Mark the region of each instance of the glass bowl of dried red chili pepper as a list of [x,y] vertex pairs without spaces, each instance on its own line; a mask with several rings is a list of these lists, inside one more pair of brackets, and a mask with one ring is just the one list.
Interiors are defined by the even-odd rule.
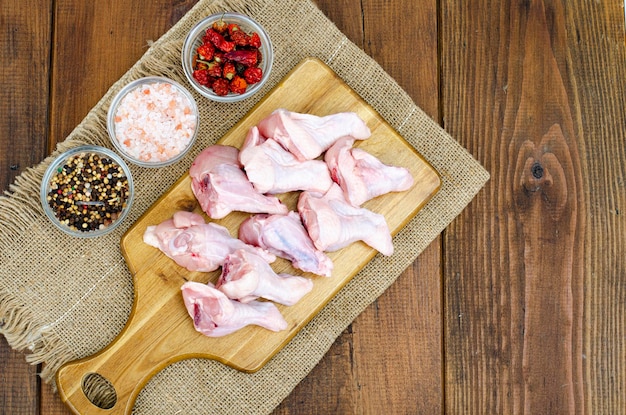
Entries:
[[273,60],[273,53],[271,41],[262,26],[248,16],[233,12],[227,12],[209,16],[198,23],[187,35],[182,50],[182,65],[187,79],[200,94],[212,100],[223,102],[233,102],[242,100],[256,93],[266,82],[271,71]]
[[41,204],[46,215],[55,226],[67,234],[82,238],[101,236],[112,231],[121,224],[130,211],[134,194],[134,186],[131,173],[127,165],[119,155],[109,149],[98,146],[80,146],[61,154],[51,163],[44,174],[40,192]]

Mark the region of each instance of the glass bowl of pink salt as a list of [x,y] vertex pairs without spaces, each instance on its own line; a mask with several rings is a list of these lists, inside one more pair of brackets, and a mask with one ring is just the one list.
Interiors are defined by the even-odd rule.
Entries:
[[145,167],[162,167],[175,163],[185,156],[195,142],[199,126],[199,118],[197,104],[188,90],[174,80],[164,77],[150,76],[135,80],[122,88],[112,101],[108,111],[107,127],[112,143],[120,154],[132,163]]

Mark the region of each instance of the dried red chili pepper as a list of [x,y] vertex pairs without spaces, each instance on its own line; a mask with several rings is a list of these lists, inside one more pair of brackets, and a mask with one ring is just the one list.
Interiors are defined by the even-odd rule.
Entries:
[[221,64],[225,62],[224,56],[224,52],[220,51],[216,51],[216,52],[213,59],[216,62]]
[[207,63],[200,61],[195,63],[194,68],[197,70],[207,70],[208,68],[208,63]]
[[201,70],[196,70],[193,72],[193,76],[195,80],[202,85],[207,86],[209,83],[209,76],[207,70],[205,70],[199,69]]
[[237,75],[235,75],[230,83],[229,87],[230,91],[237,94],[241,94],[245,92],[247,88],[247,83],[244,78],[241,77]]
[[235,23],[232,23],[227,25],[228,31],[230,36],[232,36],[234,32],[239,31],[241,31],[241,29],[239,25]]
[[212,28],[209,28],[206,32],[206,37],[216,48],[225,52],[229,52],[233,50],[235,46],[234,42],[227,41],[222,34],[219,33]]
[[212,28],[219,33],[222,34],[227,30],[228,26],[228,25],[225,21],[221,20],[220,20],[213,23]]
[[208,64],[208,66],[207,71],[209,76],[210,76],[218,78],[222,76],[222,66],[218,63],[214,61],[213,61]]
[[235,66],[233,62],[225,62],[222,69],[222,76],[231,81],[236,74],[236,70]]
[[257,50],[234,50],[236,51],[229,52],[224,55],[225,58],[232,61],[241,63],[249,67],[256,65],[258,61],[258,57]]
[[204,43],[197,48],[197,52],[200,58],[201,59],[205,61],[209,61],[214,58],[213,57],[215,52],[215,47],[210,43]]
[[217,95],[226,95],[229,91],[235,94],[240,94],[246,91],[248,85],[259,82],[263,76],[263,72],[259,65],[262,59],[260,50],[261,44],[260,36],[255,32],[248,34],[236,23],[227,23],[220,19],[206,30],[202,39],[202,43],[197,49],[193,59],[194,77],[200,85],[205,85],[213,89]]
[[240,30],[236,30],[238,31],[234,31],[230,37],[232,41],[237,45],[235,46],[245,46],[249,45],[250,40],[250,36],[249,36],[244,32]]
[[229,81],[223,78],[217,78],[213,83],[212,88],[215,93],[220,96],[224,96],[228,94],[229,90]]
[[259,82],[262,78],[263,72],[262,74],[262,69],[258,67],[250,67],[246,69],[245,68],[244,74],[243,72],[244,78],[248,84],[253,84]]
[[257,34],[259,33],[254,32],[250,37],[248,44],[253,47],[256,48],[260,48],[261,46],[261,40],[259,35]]

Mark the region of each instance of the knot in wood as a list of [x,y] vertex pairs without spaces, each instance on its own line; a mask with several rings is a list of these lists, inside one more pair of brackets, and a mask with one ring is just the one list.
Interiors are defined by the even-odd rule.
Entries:
[[521,183],[524,189],[529,192],[545,191],[547,186],[548,187],[552,185],[552,176],[547,168],[538,160],[531,156],[525,160],[524,165],[525,166],[522,170],[522,174]]
[[542,178],[544,174],[544,170],[542,166],[539,162],[535,162],[531,167],[531,172],[532,176],[536,179],[540,179]]
[[569,180],[566,174],[572,170],[566,166],[571,166],[571,158],[569,154],[567,144],[559,125],[555,123],[537,144],[529,140],[524,141],[520,146],[515,168],[515,177],[517,177],[518,192],[516,198],[517,206],[525,211],[532,206],[544,206],[550,213],[553,219],[558,220],[564,211],[569,199],[568,195],[571,189],[567,186],[574,182]]

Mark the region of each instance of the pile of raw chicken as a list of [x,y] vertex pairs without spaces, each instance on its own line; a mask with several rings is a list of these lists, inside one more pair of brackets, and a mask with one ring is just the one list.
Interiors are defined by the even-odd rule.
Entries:
[[[278,109],[250,129],[241,150],[231,146],[211,145],[199,153],[189,169],[193,191],[203,211],[212,219],[221,219],[234,210],[253,214],[241,223],[237,239],[231,236],[228,229],[192,212],[178,211],[167,221],[147,228],[143,238],[146,243],[159,249],[178,264],[191,271],[209,272],[222,268],[217,284],[188,282],[182,286],[183,300],[197,331],[211,337],[223,336],[251,324],[275,331],[285,330],[288,324],[274,303],[290,306],[296,303],[314,287],[311,277],[275,273],[270,264],[279,256],[290,261],[295,269],[330,278],[334,265],[325,252],[336,251],[356,241],[362,241],[385,255],[393,254],[391,235],[384,217],[360,206],[366,201],[389,192],[408,190],[413,184],[413,178],[406,168],[386,165],[369,153],[353,146],[355,140],[366,140],[372,132],[356,113],[344,112],[321,117]],[[275,195],[295,191],[300,192],[296,212],[288,209]]]

